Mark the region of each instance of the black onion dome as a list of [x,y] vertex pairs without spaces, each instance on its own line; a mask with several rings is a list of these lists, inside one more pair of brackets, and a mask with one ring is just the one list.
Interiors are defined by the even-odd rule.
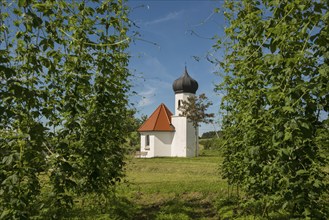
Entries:
[[198,88],[198,84],[197,81],[190,77],[187,71],[186,67],[185,66],[185,71],[182,76],[174,81],[173,85],[173,89],[175,93],[175,94],[180,93],[191,93],[195,94]]

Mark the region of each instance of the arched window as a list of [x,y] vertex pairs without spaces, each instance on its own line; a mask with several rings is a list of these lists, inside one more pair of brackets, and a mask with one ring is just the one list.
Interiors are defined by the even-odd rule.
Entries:
[[149,135],[146,135],[145,142],[145,146],[149,146],[150,144],[150,139]]
[[178,100],[178,108],[182,107],[181,106],[181,100]]

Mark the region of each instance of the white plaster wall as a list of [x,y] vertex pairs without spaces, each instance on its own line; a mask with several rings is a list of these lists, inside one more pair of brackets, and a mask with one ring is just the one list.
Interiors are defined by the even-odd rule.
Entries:
[[[186,117],[178,116],[172,116],[172,123],[175,127],[176,131],[174,136],[173,139],[172,147],[171,156],[176,157],[194,157],[196,153],[196,146],[198,146],[198,139],[196,144],[195,139],[196,141],[195,129],[193,126],[192,122],[189,122]],[[197,136],[198,138],[198,134],[197,132]]]
[[187,144],[186,136],[187,134],[187,118],[185,117],[176,116],[172,116],[172,124],[174,125],[176,132],[175,130],[175,134],[173,138],[172,148],[171,152],[171,156],[176,157],[185,157],[188,155],[186,154],[187,148],[186,150]]
[[[198,139],[196,143],[195,127],[194,129],[192,122],[188,121],[187,124],[187,138],[188,136],[187,143],[187,149],[186,156],[189,157],[194,157],[196,153],[196,147],[198,144]],[[197,138],[198,136],[198,128],[197,130]],[[199,155],[199,152],[198,153]]]
[[189,96],[194,96],[194,94],[190,93],[177,93],[179,94],[175,94],[175,116],[179,116],[182,112],[179,110],[178,105],[179,100],[183,100],[186,101]]
[[[141,135],[141,147],[140,151],[142,152],[146,152],[148,153],[144,156],[140,156],[142,157],[149,158],[154,157],[154,135],[152,133],[154,132],[142,132]],[[149,135],[150,141],[150,142],[149,146],[145,146],[146,140],[146,135]]]
[[[158,157],[167,156],[171,156],[171,146],[174,134],[174,132],[142,132],[141,135],[141,152],[147,152],[147,156],[140,156],[146,158]],[[146,140],[146,135],[149,135],[150,139],[150,144],[149,146],[145,146]]]
[[154,132],[154,156],[157,157],[167,156],[171,156],[171,145],[173,140],[174,132]]

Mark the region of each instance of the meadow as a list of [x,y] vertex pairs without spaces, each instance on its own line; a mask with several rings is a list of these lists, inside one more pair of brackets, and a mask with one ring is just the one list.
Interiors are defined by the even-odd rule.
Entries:
[[119,187],[119,191],[129,193],[126,194],[137,208],[132,219],[219,219],[215,203],[221,195],[225,194],[226,184],[220,177],[219,168],[221,159],[217,151],[202,150],[200,156],[196,158],[155,158],[149,159],[135,158],[131,158],[127,165],[127,175],[125,183]]
[[[223,159],[218,150],[207,150],[201,149],[199,157],[193,158],[171,158],[167,157],[146,159],[147,158],[137,158],[132,155],[127,158],[126,165],[126,175],[122,182],[115,187],[111,201],[107,201],[103,198],[88,196],[75,201],[75,208],[65,217],[69,219],[95,219],[150,220],[178,220],[199,219],[204,220],[227,219],[268,219],[252,213],[240,215],[242,210],[236,196],[244,194],[230,187],[230,192],[226,180],[221,179],[221,163]],[[281,214],[280,217],[272,216],[271,219],[290,219],[289,217],[285,218]]]
[[[57,213],[51,214],[52,206],[43,209],[45,218],[84,219],[97,219],[148,220],[167,220],[171,219],[175,220],[196,219],[222,219],[223,215],[218,206],[218,201],[227,197],[227,183],[220,176],[220,166],[222,158],[217,150],[205,150],[201,149],[199,157],[191,158],[172,158],[168,157],[156,158],[137,158],[133,155],[128,156],[126,160],[125,173],[126,174],[119,184],[112,188],[107,197],[91,194],[81,195],[75,199],[73,209],[67,212]],[[49,193],[50,189],[48,185],[49,179],[47,175],[43,175],[42,178],[44,184],[42,195],[44,198],[51,197]]]

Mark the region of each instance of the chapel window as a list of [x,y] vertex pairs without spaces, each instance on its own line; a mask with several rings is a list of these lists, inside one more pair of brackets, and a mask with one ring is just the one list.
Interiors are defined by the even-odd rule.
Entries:
[[150,139],[149,135],[146,135],[145,142],[145,146],[149,146],[150,144]]

